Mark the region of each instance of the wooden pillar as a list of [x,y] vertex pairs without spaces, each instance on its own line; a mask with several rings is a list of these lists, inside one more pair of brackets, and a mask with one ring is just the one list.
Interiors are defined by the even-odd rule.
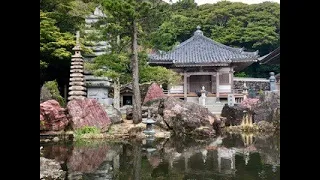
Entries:
[[184,86],[183,90],[184,92],[184,101],[187,101],[187,74],[188,73],[184,72]]
[[211,75],[211,91],[213,94],[214,90],[214,75]]
[[187,93],[190,93],[190,77],[191,76],[187,75]]
[[218,89],[219,85],[219,73],[217,70],[216,75],[216,103],[220,103],[220,99],[219,88]]

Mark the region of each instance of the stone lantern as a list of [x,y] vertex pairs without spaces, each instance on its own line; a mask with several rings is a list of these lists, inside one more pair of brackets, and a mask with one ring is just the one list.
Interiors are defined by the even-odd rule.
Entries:
[[276,79],[274,75],[274,72],[270,72],[269,83],[270,81],[270,91],[276,91],[277,90],[276,87]]
[[146,128],[143,132],[147,137],[147,138],[151,136],[152,138],[153,136],[155,133],[155,132],[152,125],[157,121],[154,121],[151,117],[150,109],[148,109],[148,117],[142,120],[142,123],[146,124]]

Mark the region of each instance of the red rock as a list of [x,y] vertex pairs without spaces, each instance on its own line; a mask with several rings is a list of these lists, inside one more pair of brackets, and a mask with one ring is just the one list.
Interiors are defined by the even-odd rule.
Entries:
[[103,131],[107,130],[110,125],[111,125],[111,121],[107,114],[102,105],[99,104],[97,100],[86,98],[82,100],[78,99],[69,101],[67,105],[68,112],[71,118],[72,126],[73,129],[77,129],[86,126],[94,126],[101,129]]
[[143,104],[151,100],[163,97],[165,96],[162,89],[158,84],[154,83],[152,83],[150,87],[149,87],[146,95],[144,99]]
[[68,125],[69,121],[67,117],[66,110],[60,106],[58,102],[55,100],[49,100],[40,104],[40,130],[43,131],[59,131],[64,130],[67,125]]

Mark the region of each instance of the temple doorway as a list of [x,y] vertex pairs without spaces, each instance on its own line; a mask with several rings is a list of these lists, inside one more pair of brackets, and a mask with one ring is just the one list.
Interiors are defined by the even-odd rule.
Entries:
[[123,106],[126,105],[132,105],[132,96],[123,96]]
[[190,87],[189,92],[196,92],[201,90],[202,86],[204,86],[206,91],[211,92],[212,90],[212,86],[211,75],[192,75],[188,78],[190,78],[189,83],[190,83],[189,86]]

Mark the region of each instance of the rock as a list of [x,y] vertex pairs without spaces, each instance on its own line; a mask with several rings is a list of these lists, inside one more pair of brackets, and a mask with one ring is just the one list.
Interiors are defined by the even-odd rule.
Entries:
[[55,160],[47,159],[43,157],[40,157],[40,179],[47,179],[64,180],[65,178],[66,172],[65,172],[61,169],[61,165],[57,162]]
[[145,97],[143,103],[144,104],[151,100],[163,97],[165,96],[162,89],[158,84],[154,83],[152,83],[150,87],[149,87]]
[[111,105],[109,105],[105,107],[106,113],[107,111],[108,116],[110,119],[112,124],[116,124],[124,122],[123,121],[122,115],[120,111],[115,108]]
[[254,122],[258,123],[260,121],[267,121],[269,122],[280,121],[280,93],[276,92],[265,92],[264,96],[261,97],[260,103],[258,103],[252,107],[253,113],[254,111],[254,117],[253,115]]
[[239,105],[231,106],[233,107],[228,106],[226,103],[221,112],[221,116],[225,118],[225,120],[224,124],[227,126],[236,126],[240,125],[244,116],[244,111],[249,111],[249,109],[243,106]]
[[81,128],[85,126],[94,126],[98,128],[103,132],[107,131],[110,125],[111,125],[111,121],[103,107],[97,100],[85,98],[86,99],[80,100],[80,99],[68,101],[67,107],[69,114],[71,118],[71,124],[73,129],[76,129]]
[[144,84],[140,84],[139,86],[141,97],[141,103],[143,103],[146,96],[148,90],[151,84],[152,83],[142,83]]
[[265,121],[259,121],[257,124],[258,127],[260,131],[265,131],[263,132],[272,131],[274,130],[274,127],[272,123]]
[[[151,116],[158,113],[156,113],[157,111],[157,107],[142,106],[141,108],[142,114],[142,118],[147,118],[148,116],[148,111],[150,108],[151,117],[153,117]],[[132,107],[128,107],[126,110],[126,118],[127,120],[131,120],[132,118],[133,113],[132,115],[133,108]]]
[[215,135],[214,124],[219,123],[218,119],[215,115],[208,111],[208,109],[198,104],[190,102],[185,102],[179,99],[172,97],[159,98],[159,103],[155,101],[155,104],[158,104],[158,113],[162,118],[162,120],[166,126],[170,129],[174,131],[174,133],[180,136],[191,135],[197,135],[210,137]]
[[274,123],[274,125],[278,128],[280,128],[280,93],[276,92],[274,92],[266,91],[265,94],[260,97],[260,99],[251,99],[249,98],[241,103],[241,104],[236,106],[230,107],[226,104],[223,108],[222,111],[221,116],[225,117],[225,124],[226,126],[235,125],[240,125],[245,112],[242,111],[246,111],[252,115],[252,118],[254,123],[258,123],[261,121],[265,121]]
[[44,86],[42,86],[40,93],[40,103],[53,99],[53,97],[49,90]]
[[126,119],[128,120],[132,120],[133,116],[133,108],[131,107],[127,107],[126,110]]
[[58,137],[54,137],[52,140],[52,141],[57,142],[60,140]]
[[[142,106],[142,112],[143,118],[147,117],[148,108],[150,110],[151,116],[156,121],[155,125],[167,131],[172,130],[177,134],[183,136],[187,135],[202,136],[214,136],[217,132],[214,130],[219,130],[221,121],[217,116],[208,111],[208,109],[198,104],[190,102],[185,102],[179,99],[172,97],[165,97],[161,98],[158,98],[148,101],[148,106]],[[127,119],[132,117],[132,108],[127,108]],[[204,127],[206,128],[199,128]]]
[[69,123],[69,120],[67,116],[66,110],[60,106],[58,102],[55,100],[49,100],[40,104],[40,131],[60,131],[65,129]]

